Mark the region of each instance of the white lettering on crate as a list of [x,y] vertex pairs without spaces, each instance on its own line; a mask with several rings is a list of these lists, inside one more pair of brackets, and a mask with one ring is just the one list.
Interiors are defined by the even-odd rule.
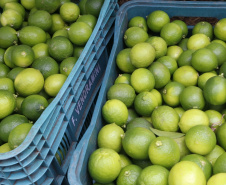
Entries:
[[[84,104],[87,97],[87,96],[92,88],[94,82],[99,74],[101,70],[100,64],[98,63],[95,67],[88,80],[88,81],[85,86],[83,90],[75,108],[75,112],[79,115],[80,114]],[[74,119],[74,115],[73,114],[71,120],[74,126],[75,126],[75,121],[77,121],[77,119]]]

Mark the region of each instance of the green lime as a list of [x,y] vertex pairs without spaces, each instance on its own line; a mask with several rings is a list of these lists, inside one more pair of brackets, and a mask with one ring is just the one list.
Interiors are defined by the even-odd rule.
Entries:
[[217,140],[220,146],[225,150],[226,150],[226,141],[225,143],[226,134],[225,136],[226,130],[226,124],[225,123],[220,126],[219,127],[216,134],[217,138]]
[[8,143],[6,143],[0,146],[0,153],[5,153],[11,151],[11,148],[10,148]]
[[14,81],[16,77],[20,72],[24,70],[24,68],[20,67],[16,67],[12,69],[11,69],[7,75],[7,77]]
[[181,159],[185,156],[189,154],[190,154],[190,152],[186,145],[185,140],[185,136],[181,136],[183,137],[173,138],[176,143],[178,144],[180,151],[180,159]]
[[178,130],[179,116],[175,110],[171,107],[164,105],[160,106],[159,106],[154,109],[151,115],[151,118],[153,127],[159,130],[165,131],[169,131],[174,132]]
[[73,52],[73,46],[69,39],[68,39],[65,37],[61,36],[57,36],[57,37],[52,38],[49,44],[49,52],[50,56],[52,56],[55,60],[60,61],[61,61],[71,56],[72,56]]
[[3,9],[6,3],[13,2],[18,2],[18,0],[1,0],[0,5],[1,8]]
[[0,78],[0,90],[5,90],[9,91],[14,94],[15,94],[15,91],[14,87],[13,80],[9,79],[11,78],[4,77],[2,78]]
[[2,119],[9,115],[14,111],[16,104],[16,100],[14,96],[10,91],[4,90],[0,90],[0,119]]
[[125,74],[119,74],[117,78],[115,80],[114,84],[121,83],[125,83],[131,85],[131,74],[123,73]]
[[132,129],[132,128],[141,127],[148,129],[152,126],[151,123],[144,118],[140,117],[137,117],[127,123],[126,127],[126,131]]
[[200,21],[202,22],[199,22],[196,24],[195,25],[193,29],[192,28],[192,33],[193,35],[196,34],[200,33],[205,34],[211,41],[213,38],[213,27],[210,23],[205,21]]
[[169,70],[171,75],[175,72],[178,67],[177,61],[173,58],[169,56],[163,56],[156,60],[156,62],[159,62],[165,65]]
[[133,128],[126,131],[124,136],[122,140],[122,144],[123,148],[127,155],[134,159],[140,159],[140,160],[144,159],[148,159],[148,149],[150,144],[156,137],[151,131],[145,128],[139,127],[135,127],[137,128]]
[[2,120],[0,123],[0,139],[5,142],[8,142],[8,138],[11,131],[12,130],[18,125],[22,124],[23,123],[27,123],[30,121],[23,115],[17,114],[13,114],[8,116],[3,119]]
[[74,46],[74,50],[73,55],[74,57],[79,58],[84,48],[83,46]]
[[30,10],[35,7],[35,0],[22,0],[20,1],[24,8],[28,10]]
[[87,0],[81,0],[78,4],[78,5],[80,9],[81,15],[87,14],[86,13],[86,11],[85,7]]
[[195,34],[190,37],[189,38],[187,42],[187,48],[190,50],[197,50],[205,47],[210,44],[210,40],[206,35],[201,33],[196,33],[198,34]]
[[167,50],[166,56],[169,56],[173,58],[177,61],[182,53],[183,53],[183,49],[180,47],[176,45],[172,45],[174,46],[169,46]]
[[10,132],[8,140],[9,145],[12,150],[16,148],[20,145],[21,145],[23,141],[24,141],[30,130],[33,125],[34,124],[28,123],[23,123],[17,126]]
[[86,0],[85,9],[86,14],[90,14],[93,15],[98,18],[100,12],[103,4],[104,4],[104,0]]
[[60,15],[61,14],[55,13],[53,14],[51,14],[52,21],[52,25],[49,31],[52,35],[53,34],[57,31],[63,29],[65,27],[65,23],[64,21]]
[[23,28],[18,32],[18,37],[21,43],[32,47],[33,46],[39,43],[45,43],[46,41],[46,35],[45,31],[40,28],[36,26],[27,26]]
[[133,108],[129,108],[131,109],[128,109],[128,116],[127,123],[125,124],[127,124],[134,119],[138,117],[138,115],[134,109]]
[[58,30],[53,34],[52,38],[59,36],[63,36],[67,38],[69,38],[68,33],[68,31],[64,28],[59,30]]
[[211,72],[207,72],[202,74],[198,77],[198,88],[199,86],[202,90],[203,89],[208,79],[209,79],[214,76],[218,76],[217,75]]
[[159,107],[161,104],[162,106],[162,97],[161,93],[157,90],[156,89],[152,89],[150,92],[155,96],[158,102]]
[[226,29],[226,18],[223,18],[221,19],[215,24],[214,29],[214,35],[219,39],[223,41],[226,41],[226,35],[225,37]]
[[136,96],[135,89],[134,91],[133,87],[127,84],[123,84],[123,83],[121,84],[115,84],[111,86],[107,93],[107,98],[108,100],[113,99],[117,99],[122,101],[127,107],[131,107],[133,104],[134,100]]
[[218,157],[226,151],[221,147],[219,145],[215,145],[214,149],[208,154],[204,156],[209,160],[209,161],[212,165],[213,167]]
[[2,63],[3,65],[4,61],[4,58],[5,50],[1,48],[0,49],[0,65]]
[[178,43],[178,47],[179,46],[184,50],[182,51],[186,51],[188,49],[187,46],[188,38],[185,38],[181,39],[182,40]]
[[185,111],[182,107],[175,107],[174,109],[178,114],[180,118],[181,118],[183,114]]
[[18,43],[18,39],[16,30],[10,27],[6,26],[2,27],[0,27],[0,47],[4,49],[8,48],[9,47]]
[[225,123],[225,119],[224,116],[226,115],[223,115],[219,112],[215,110],[206,110],[205,112],[207,115],[208,116],[210,125],[209,125],[211,129],[215,132],[217,132],[219,126],[220,126]]
[[10,68],[6,65],[2,63],[0,63],[0,78],[4,77],[8,77],[7,76],[10,71]]
[[41,43],[34,45],[32,48],[32,49],[34,53],[34,59],[36,59],[40,57],[47,56],[49,56],[48,47],[49,46],[45,43]]
[[125,154],[119,154],[120,158],[121,166],[121,168],[123,168],[127,166],[132,164],[132,163],[129,157]]
[[152,164],[159,165],[160,165],[168,169],[169,169],[175,165],[180,159],[180,150],[178,145],[172,138],[163,136],[161,136],[154,139],[149,146],[148,153],[149,153],[149,157],[152,163]]
[[65,22],[75,22],[79,16],[80,14],[80,10],[78,5],[72,2],[65,2],[62,6],[61,4],[60,10],[60,14],[62,18]]
[[35,0],[35,6],[37,9],[44,10],[50,13],[53,13],[59,8],[60,4],[60,0]]
[[94,29],[97,22],[97,18],[93,15],[89,14],[85,15],[80,15],[76,21],[77,22],[84,22],[88,24],[92,29],[93,30]]
[[216,174],[212,176],[210,176],[212,177],[208,180],[207,185],[216,185],[214,184],[220,185],[224,185],[226,181],[226,173],[218,173],[220,174]]
[[186,37],[188,34],[188,28],[185,22],[181,20],[175,20],[171,22],[176,23],[179,27],[180,25],[180,27],[182,30],[182,38],[186,38]]
[[6,3],[4,7],[4,11],[8,9],[12,9],[18,12],[22,17],[24,20],[25,14],[25,10],[23,6],[19,3],[15,2],[8,2],[10,3]]
[[226,152],[225,152],[219,156],[216,161],[214,165],[213,166],[213,174],[224,173],[226,173]]

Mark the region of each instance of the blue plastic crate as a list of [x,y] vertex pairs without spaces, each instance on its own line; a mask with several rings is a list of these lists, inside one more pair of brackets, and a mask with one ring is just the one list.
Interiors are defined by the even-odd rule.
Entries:
[[[103,5],[96,25],[91,36],[73,69],[58,94],[36,122],[32,128],[24,141],[18,148],[6,153],[0,154],[0,184],[16,184],[14,185],[21,184],[66,184],[67,182],[65,175],[68,169],[72,154],[75,149],[80,138],[81,138],[89,124],[93,112],[93,108],[95,103],[94,99],[100,87],[108,61],[111,45],[110,41],[113,35],[115,18],[118,7],[117,0],[105,0]],[[60,166],[55,156],[57,152],[62,160],[62,164]],[[63,155],[58,151],[59,148],[62,151]]]
[[69,168],[68,173],[68,180],[71,185],[89,185],[93,183],[92,179],[89,175],[87,165],[89,157],[93,151],[97,150],[97,136],[100,129],[104,126],[101,111],[103,106],[107,100],[107,93],[108,89],[112,86],[119,73],[115,62],[117,54],[125,47],[123,39],[124,33],[127,29],[128,21],[135,16],[140,16],[145,17],[153,11],[158,10],[162,10],[168,13],[170,17],[176,16],[199,17],[214,17],[220,19],[226,17],[226,4],[221,2],[217,3],[197,2],[187,2],[183,1],[175,3],[159,1],[143,1],[135,0],[126,3],[121,6],[116,16],[114,42],[108,64],[100,91],[94,111],[90,125],[83,137],[80,141],[76,149],[73,154]]

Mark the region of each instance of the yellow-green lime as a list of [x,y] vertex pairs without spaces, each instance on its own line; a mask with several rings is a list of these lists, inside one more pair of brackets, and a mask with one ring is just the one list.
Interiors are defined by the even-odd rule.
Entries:
[[92,29],[93,30],[94,29],[97,22],[97,18],[93,15],[89,14],[85,15],[80,15],[76,21],[77,22],[84,22],[88,24]]
[[122,101],[127,107],[131,107],[133,104],[134,100],[136,96],[136,95],[135,91],[131,85],[125,84],[121,83],[123,84],[115,84],[111,86],[107,93],[107,98],[108,100],[113,99],[117,99]]
[[18,125],[24,123],[28,123],[29,121],[24,115],[16,114],[12,114],[8,116],[1,120],[0,125],[0,139],[5,142],[8,142],[8,138],[11,131],[12,130]]
[[165,65],[169,70],[171,75],[173,74],[178,67],[177,62],[175,59],[169,56],[164,56],[162,57],[161,57],[155,61],[158,62],[159,62]]
[[208,154],[204,156],[209,160],[209,161],[212,165],[213,167],[218,157],[226,151],[221,147],[219,145],[215,145],[214,149]]
[[10,132],[8,140],[9,145],[12,150],[16,148],[24,141],[30,130],[33,125],[34,124],[28,123],[23,123],[17,126]]
[[185,139],[186,145],[191,152],[196,154],[205,155],[206,155],[211,152],[214,148],[216,144],[216,136],[209,126],[203,125],[196,125],[188,130],[185,136]]
[[186,133],[193,127],[197,125],[200,125],[209,126],[209,119],[207,115],[204,111],[197,109],[190,109],[186,111],[185,111],[180,120],[179,125],[181,132]]
[[153,126],[151,124],[151,123],[144,118],[142,117],[138,117],[136,118],[135,118],[129,122],[127,123],[126,127],[126,131],[132,129],[132,128],[141,127],[148,129]]
[[65,75],[68,76],[69,76],[69,75],[71,72],[73,68],[77,61],[77,58],[73,57],[69,57],[65,59],[60,63],[60,73]]
[[8,26],[2,26],[4,27],[0,27],[0,48],[6,49],[7,48],[18,43],[18,39],[16,30]]
[[169,15],[165,12],[161,10],[156,10],[152,12],[148,15],[147,20],[147,24],[150,30],[154,32],[160,32],[164,25],[170,22],[170,20]]
[[196,24],[195,25],[193,29],[192,28],[192,33],[193,35],[196,34],[200,33],[205,34],[211,41],[213,38],[213,27],[209,22],[205,21],[200,21],[202,22],[199,22]]
[[41,43],[34,45],[32,48],[32,49],[34,53],[34,59],[36,59],[40,57],[47,56],[49,56],[48,47],[49,46],[45,43]]
[[124,185],[124,184],[128,185],[132,185],[137,184],[137,180],[141,173],[142,169],[142,168],[136,165],[132,164],[130,165],[129,165],[124,168],[120,171],[120,173],[117,178],[117,185]]
[[74,46],[74,50],[73,55],[74,57],[79,58],[84,48],[83,46]]
[[199,87],[195,86],[188,86],[182,91],[179,97],[180,103],[184,110],[193,109],[198,109],[202,110],[205,106],[205,101],[202,90]]
[[213,174],[224,173],[226,173],[226,152],[225,152],[219,156],[215,162],[215,164],[213,166]]
[[168,23],[163,26],[160,32],[160,36],[165,40],[168,46],[174,45],[179,43],[182,38],[183,34],[181,27],[176,24],[177,23],[170,22],[172,23]]
[[139,27],[143,29],[145,29],[143,30],[147,32],[148,30],[148,28],[147,23],[145,18],[140,16],[136,16],[131,19],[130,20],[128,24],[129,29],[131,27]]
[[161,93],[157,90],[156,89],[152,89],[150,92],[155,96],[158,102],[159,107],[161,104],[162,106],[162,97]]
[[181,66],[183,67],[179,67],[174,73],[173,76],[173,80],[182,84],[186,87],[188,86],[195,85],[197,84],[198,78],[198,72],[191,66]]
[[28,10],[30,10],[35,7],[35,0],[22,0],[20,1],[24,8]]
[[226,92],[226,79],[224,77],[220,76],[214,76],[210,78],[209,78],[205,84],[203,89],[203,93],[206,100],[208,102],[213,105],[221,105],[225,103],[226,101],[226,97],[224,96]]
[[219,74],[224,76],[225,78],[226,76],[226,62],[225,62],[220,66],[219,73]]
[[7,9],[3,11],[1,15],[1,25],[4,26],[9,26],[15,29],[16,30],[17,30],[21,27],[23,20],[23,18],[21,14],[17,11],[13,9]]
[[130,84],[131,86],[131,74],[123,73],[125,74],[119,74],[117,78],[115,80],[114,84],[121,83]]
[[152,165],[143,169],[140,174],[137,180],[137,185],[155,184],[167,185],[168,183],[169,169],[168,171],[165,167],[158,165]]
[[43,87],[44,83],[44,78],[40,71],[36,69],[32,68],[26,68],[17,75],[14,81],[14,85],[15,89],[19,95],[23,96],[27,96],[30,95],[35,94],[41,91]]
[[208,79],[209,79],[214,76],[218,76],[217,75],[211,72],[207,72],[202,74],[198,77],[198,88],[199,86],[202,90],[203,89]]
[[190,154],[185,156],[180,160],[183,161],[190,161],[195,163],[201,168],[204,173],[206,180],[207,180],[211,177],[212,173],[212,166],[210,162],[203,156],[198,154]]
[[8,143],[6,143],[0,146],[0,153],[5,153],[11,151],[11,148],[10,148]]
[[73,52],[73,46],[69,39],[65,37],[61,36],[58,36],[51,39],[49,45],[49,52],[50,56],[54,58],[56,60],[60,62],[65,59],[72,56]]
[[149,146],[148,152],[149,156],[149,160],[150,159],[152,164],[159,165],[160,165],[168,169],[169,169],[175,165],[180,159],[180,150],[178,145],[172,138],[163,136],[161,136],[154,139]]
[[48,11],[49,13],[53,13],[59,8],[60,4],[60,0],[35,0],[35,7],[38,9]]
[[185,87],[184,86],[184,85],[178,82],[174,81],[173,81],[171,82],[170,82],[164,87],[162,91],[162,95],[164,102],[168,105],[172,107],[175,107],[179,105],[180,103],[180,102],[179,98],[181,93]]
[[15,94],[15,92],[13,80],[9,79],[11,78],[4,77],[2,78],[0,78],[0,90],[5,90],[9,91],[14,94]]
[[114,123],[110,123],[112,124],[108,124],[101,128],[101,130],[99,131],[97,139],[98,143],[98,147],[101,148],[109,148],[115,150],[116,152],[120,152],[121,151],[122,143],[122,137],[124,133],[123,129],[119,126]]
[[226,130],[226,124],[225,123],[220,126],[219,127],[216,134],[218,143],[225,151],[226,149],[226,141],[225,143],[226,134],[225,136]]
[[166,131],[174,132],[178,130],[179,116],[175,110],[171,107],[166,105],[161,105],[163,106],[159,106],[154,109],[151,115],[152,124],[154,128],[159,130]]
[[86,44],[92,33],[92,29],[87,23],[83,22],[76,22],[72,24],[71,24],[69,29],[68,32],[69,38],[72,43],[77,45],[80,46],[84,46]]
[[139,127],[135,127],[137,128],[133,128],[126,131],[124,137],[123,135],[122,144],[123,148],[127,155],[134,159],[148,159],[148,149],[150,144],[156,137],[151,131],[145,128]]
[[22,114],[21,105],[23,101],[25,98],[20,96],[17,96],[16,99],[16,106],[14,111],[17,113]]
[[115,180],[118,176],[121,170],[120,157],[118,153],[111,149],[105,148],[100,148],[96,150],[90,155],[88,162],[88,170],[91,177],[96,181],[100,183],[109,183]]
[[27,26],[18,31],[18,37],[21,43],[32,47],[33,46],[39,43],[45,43],[46,41],[46,35],[45,31],[40,28],[36,26]]
[[185,111],[182,107],[175,107],[174,109],[178,114],[180,118],[181,118],[183,114]]
[[226,115],[223,115],[219,112],[215,110],[206,110],[205,112],[207,115],[209,119],[210,124],[210,128],[215,132],[217,132],[219,126],[220,126],[225,123],[225,119],[224,116]]
[[177,61],[182,53],[183,53],[183,49],[180,47],[176,45],[172,45],[174,46],[169,46],[167,49],[167,51],[166,56],[170,56],[171,57]]
[[30,95],[26,97],[23,101],[21,105],[21,109],[23,114],[24,115],[30,120],[35,121],[37,120],[48,105],[48,101],[42,96],[37,94],[33,95]]
[[55,32],[54,33],[52,37],[53,38],[59,36],[63,36],[67,38],[69,38],[67,29],[63,29],[65,28],[58,30]]
[[31,47],[30,46],[21,44],[22,45],[19,45],[14,48],[12,53],[11,56],[12,61],[16,66],[21,67],[27,67],[31,65],[34,60],[34,53]]
[[129,157],[125,154],[119,154],[120,158],[121,166],[121,168],[123,168],[127,166],[132,164],[132,163]]
[[14,96],[10,91],[4,90],[0,90],[0,119],[2,119],[9,115],[14,111],[16,104],[16,100]]
[[206,185],[206,179],[204,174],[202,170],[196,163],[189,161],[181,161],[172,167],[172,168],[169,173],[169,176],[168,181],[169,185],[188,185],[188,183],[194,185]]
[[8,77],[7,76],[10,71],[10,68],[6,65],[4,63],[0,63],[0,78],[4,77]]
[[44,30],[45,31],[49,31],[52,26],[52,19],[50,13],[46,12],[48,11],[42,10],[38,10],[33,13],[29,15],[28,20],[28,25],[31,26],[36,26]]
[[139,27],[131,27],[127,29],[124,34],[124,42],[126,46],[130,48],[134,46],[139,43],[145,42],[148,38],[148,33],[143,29]]
[[150,70],[149,70],[145,68],[139,68],[134,71],[131,76],[131,84],[132,86],[135,90],[138,93],[146,91],[149,91],[153,89],[155,85],[155,79],[153,75]]
[[8,2],[10,3],[6,3],[4,7],[4,11],[8,9],[12,9],[18,12],[22,17],[24,20],[25,14],[25,9],[24,8],[20,3],[16,2]]
[[206,48],[210,49],[216,56],[218,61],[218,66],[220,66],[225,62],[226,58],[226,49],[222,44],[218,43],[210,43]]
[[163,64],[159,62],[153,62],[148,68],[152,73],[155,79],[155,84],[154,88],[159,89],[164,87],[169,82],[171,77],[169,69]]
[[191,64],[194,68],[195,69],[199,72],[209,72],[216,69],[218,65],[218,59],[215,53],[210,49],[208,49],[208,45],[206,48],[202,48],[195,51],[192,55]]
[[174,140],[178,145],[180,150],[180,159],[181,159],[185,156],[189,154],[190,154],[190,152],[186,145],[185,140],[185,136],[181,136],[183,137],[173,138]]
[[167,51],[167,45],[165,41],[165,40],[160,37],[156,36],[151,36],[153,37],[150,37],[145,41],[149,43],[154,47],[155,51],[155,59],[157,59],[166,55]]
[[80,10],[78,5],[72,2],[65,2],[62,6],[61,4],[60,10],[60,14],[62,18],[65,22],[72,22],[76,21],[80,14]]
[[210,44],[210,40],[206,35],[201,33],[196,33],[198,34],[195,34],[190,37],[189,38],[187,42],[187,48],[191,50],[197,50],[205,47]]
[[53,14],[51,14],[52,21],[52,25],[49,32],[52,34],[53,34],[58,30],[60,30],[64,28],[66,24],[60,15],[61,14],[55,13]]
[[133,108],[129,108],[128,111],[128,116],[127,123],[125,124],[127,124],[134,119],[138,117],[139,117],[135,110]]
[[210,176],[212,177],[208,180],[207,185],[216,185],[214,184],[221,185],[225,185],[226,179],[226,173],[219,173],[217,174],[216,174],[212,176]]
[[223,41],[226,41],[226,35],[225,37],[226,29],[226,18],[223,18],[221,19],[215,24],[214,29],[214,35],[219,39]]
[[58,93],[63,85],[67,78],[67,76],[63,74],[53,74],[49,76],[45,79],[44,88],[46,93],[50,96],[51,96],[55,97]]
[[3,9],[6,3],[13,2],[18,2],[18,0],[1,0],[0,5],[1,8]]
[[185,22],[181,20],[178,19],[178,20],[171,21],[174,23],[178,25],[178,27],[179,25],[182,30],[182,38],[186,38],[186,37],[188,34],[188,28]]
[[146,91],[139,93],[136,97],[134,101],[134,106],[135,110],[139,115],[146,116],[151,116],[151,114],[156,107],[158,106],[158,102],[155,96],[151,93],[147,91]]
[[85,9],[86,14],[91,14],[98,18],[99,14],[101,11],[102,5],[104,4],[104,0],[86,0]]
[[130,58],[130,54],[131,48],[128,48],[121,50],[118,54],[116,58],[116,62],[117,66],[122,72],[127,73],[132,73],[136,68],[132,63]]
[[12,55],[13,51],[17,46],[18,45],[12,45],[14,46],[10,46],[10,47],[6,49],[6,51],[4,55],[4,61],[7,66],[11,68],[15,68],[17,66],[13,63],[12,59]]
[[140,42],[142,43],[137,43],[137,44],[133,46],[130,52],[130,58],[132,65],[136,67],[137,68],[143,68],[147,67],[154,61],[155,57],[156,56],[154,47],[150,44],[145,42]]
[[225,47],[226,47],[226,43],[223,41],[218,39],[214,39],[214,41],[213,39],[211,43],[219,43],[223,45]]
[[128,117],[128,110],[126,106],[122,101],[116,99],[112,99],[110,100],[109,100],[103,105],[102,110],[102,115],[104,119],[107,123],[114,123],[120,126],[126,124]]

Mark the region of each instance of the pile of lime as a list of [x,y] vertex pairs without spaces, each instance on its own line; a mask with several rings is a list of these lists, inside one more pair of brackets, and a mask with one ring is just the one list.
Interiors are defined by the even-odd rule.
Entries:
[[219,19],[214,26],[206,21],[197,22],[190,31],[183,20],[172,20],[167,13],[161,10],[155,10],[145,17],[136,16],[129,20],[123,39],[125,47],[116,56],[116,63],[119,73],[113,84],[107,91],[107,99],[102,108],[102,116],[105,124],[99,132],[97,140],[98,148],[90,156],[88,163],[89,173],[96,185],[102,184],[135,185],[226,185],[226,125],[225,121],[226,101],[226,18]]
[[24,140],[32,127],[46,108],[56,96],[72,70],[91,35],[97,21],[104,0],[82,0],[77,4],[68,0],[1,0],[0,3],[0,99],[0,153],[5,153],[18,147]]

